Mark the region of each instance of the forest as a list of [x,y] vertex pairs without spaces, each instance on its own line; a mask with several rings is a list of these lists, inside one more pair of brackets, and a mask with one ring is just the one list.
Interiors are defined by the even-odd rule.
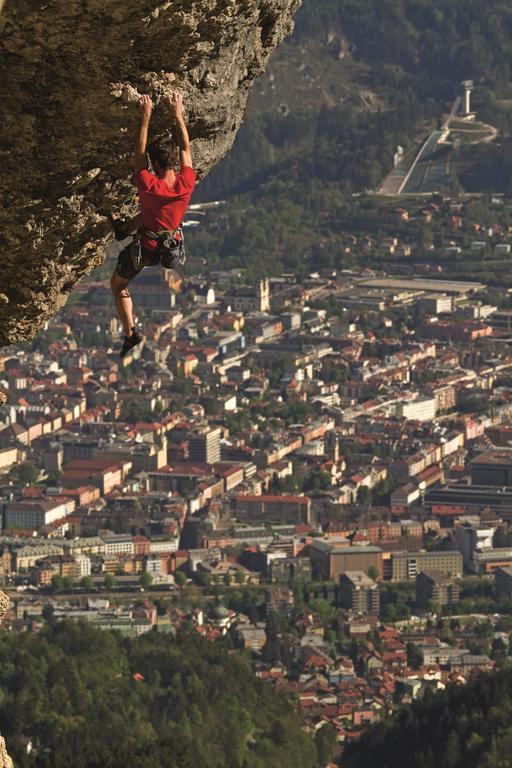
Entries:
[[512,726],[512,670],[508,669],[496,674],[484,675],[463,686],[453,685],[439,695],[426,693],[424,699],[404,708],[395,715],[368,729],[359,741],[349,746],[343,757],[343,768],[396,768],[509,768],[511,764]]
[[[142,768],[218,768],[313,768],[318,765],[315,743],[302,730],[301,721],[290,701],[253,677],[249,660],[241,653],[228,653],[221,643],[212,643],[195,634],[184,633],[175,638],[154,632],[133,640],[79,623],[51,623],[41,634],[1,635],[0,640],[0,729],[17,768],[32,766],[42,768]],[[34,749],[27,755],[26,742],[30,741]]]

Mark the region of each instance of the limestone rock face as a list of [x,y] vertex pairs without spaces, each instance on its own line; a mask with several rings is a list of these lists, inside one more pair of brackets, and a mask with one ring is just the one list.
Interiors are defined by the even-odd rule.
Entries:
[[0,768],[13,768],[13,762],[7,751],[7,750],[4,738],[0,736]]
[[301,0],[108,0],[7,0],[3,8],[0,0],[0,70],[3,87],[0,102],[0,255],[0,345],[29,338],[63,305],[76,282],[102,260],[110,234],[104,211],[127,212],[133,204],[133,189],[129,181],[138,96],[148,92],[156,105],[151,126],[151,137],[169,131],[169,114],[159,99],[173,87],[183,93],[195,164],[201,177],[229,150],[241,122],[249,90],[276,44],[292,30],[292,17]]

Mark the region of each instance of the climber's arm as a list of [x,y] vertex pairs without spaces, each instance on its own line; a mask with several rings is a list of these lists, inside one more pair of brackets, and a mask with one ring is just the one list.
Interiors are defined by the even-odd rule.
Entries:
[[181,94],[175,92],[170,96],[166,96],[166,102],[174,118],[175,124],[176,140],[180,150],[180,164],[181,168],[188,167],[192,167],[192,160],[189,135],[185,122],[183,114],[183,102]]
[[137,131],[135,145],[134,170],[135,176],[142,170],[148,168],[148,164],[146,152],[148,137],[148,132],[152,109],[152,103],[151,98],[147,95],[143,95],[139,101],[139,110],[140,116]]

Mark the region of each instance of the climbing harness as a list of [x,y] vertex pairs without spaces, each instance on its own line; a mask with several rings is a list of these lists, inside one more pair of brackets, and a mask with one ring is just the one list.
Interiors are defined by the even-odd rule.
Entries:
[[[184,235],[181,225],[172,230],[163,230],[156,232],[144,228],[142,232],[148,239],[157,241],[157,251],[160,257],[161,265],[165,268],[169,269],[177,265],[184,265],[186,261],[186,253],[184,243]],[[174,236],[179,233],[179,240]]]
[[[142,236],[157,242],[156,254],[159,258],[161,266],[167,269],[171,269],[177,265],[183,266],[187,259],[184,243],[184,235],[181,224],[173,230],[166,230],[154,231],[141,227],[137,233],[131,233],[126,230],[126,221],[122,219],[115,219],[110,215],[108,216],[117,241],[123,240],[130,236],[134,239],[127,247],[130,261],[135,271],[139,272],[144,265],[144,251],[141,240]],[[179,239],[175,238],[179,233]]]

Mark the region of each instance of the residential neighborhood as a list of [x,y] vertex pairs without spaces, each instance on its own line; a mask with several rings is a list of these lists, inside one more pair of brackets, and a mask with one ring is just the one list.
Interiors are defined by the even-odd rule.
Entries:
[[[4,624],[8,632],[39,632],[47,621],[78,620],[133,637],[152,631],[173,635],[183,626],[249,654],[256,677],[296,697],[306,726],[314,733],[330,722],[341,746],[357,738],[366,726],[402,704],[499,665],[512,649],[512,295],[481,281],[448,278],[426,262],[413,262],[416,246],[398,236],[377,240],[347,236],[347,247],[399,258],[395,269],[322,269],[303,278],[293,274],[252,279],[241,268],[188,277],[173,271],[145,271],[133,286],[146,341],[121,360],[115,350],[121,326],[113,317],[107,281],[95,272],[33,343],[5,348],[0,355],[0,386],[9,398],[0,415],[0,579],[12,602]],[[463,212],[435,196],[428,205],[395,212],[401,227],[415,218],[447,215],[455,232],[462,227]],[[512,231],[485,228],[469,245],[510,257]]]

